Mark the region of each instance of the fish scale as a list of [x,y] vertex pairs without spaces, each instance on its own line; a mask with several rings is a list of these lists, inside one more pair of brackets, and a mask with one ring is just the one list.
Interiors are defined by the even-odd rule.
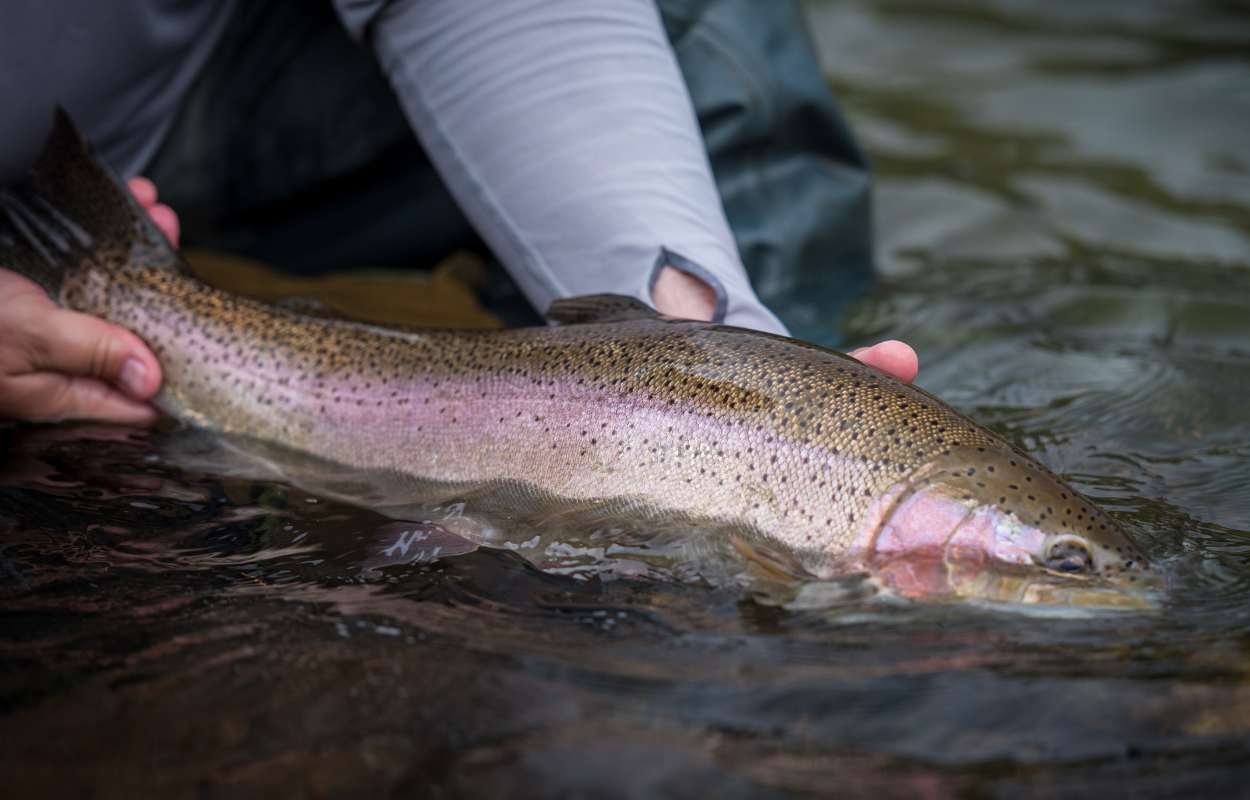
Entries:
[[125,281],[82,281],[97,288],[68,288],[79,308],[122,323],[145,338],[166,366],[166,385],[157,401],[167,412],[219,430],[282,443],[352,467],[397,469],[431,480],[468,483],[525,477],[536,491],[574,500],[598,499],[685,510],[693,516],[735,522],[804,555],[810,570],[825,573],[854,540],[875,497],[960,442],[1001,449],[1004,443],[916,389],[880,375],[843,355],[724,326],[652,319],[499,332],[428,331],[394,332],[345,321],[318,320],[207,288],[191,278],[162,271],[136,271]]
[[[389,328],[269,305],[208,287],[194,278],[111,177],[62,118],[36,170],[13,198],[38,197],[87,230],[92,246],[71,243],[57,270],[49,270],[27,247],[2,251],[6,264],[39,279],[66,305],[121,324],[143,337],[161,362],[165,381],[154,402],[167,413],[201,427],[255,438],[359,469],[392,471],[453,488],[495,483],[530,504],[591,502],[616,512],[673,517],[712,524],[809,575],[823,577],[879,566],[878,539],[886,529],[910,556],[956,540],[926,529],[948,523],[963,531],[975,508],[998,509],[995,537],[1021,542],[1020,525],[1051,550],[1011,558],[1076,565],[1076,550],[1087,551],[1089,573],[1109,579],[1150,567],[1116,523],[1035,460],[924,391],[880,374],[846,355],[789,339],[720,325],[668,318],[627,297],[579,298],[554,304],[551,327],[490,331]],[[83,203],[124,207],[128,214],[79,208]],[[1056,536],[1084,537],[1054,551]]]

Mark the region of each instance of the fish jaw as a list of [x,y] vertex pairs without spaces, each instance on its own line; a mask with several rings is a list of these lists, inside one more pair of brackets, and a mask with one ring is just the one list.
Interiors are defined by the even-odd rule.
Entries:
[[935,482],[914,493],[895,508],[881,525],[868,560],[870,570],[882,583],[900,595],[917,599],[943,595],[1008,603],[1148,608],[1154,605],[1153,591],[1163,588],[1161,571],[1114,581],[1102,564],[1097,549],[1092,547],[1091,575],[1069,575],[1047,567],[1047,559],[1062,548],[1084,546],[1068,542],[1071,534],[1048,532],[1022,522],[1015,514],[967,498],[960,488]]

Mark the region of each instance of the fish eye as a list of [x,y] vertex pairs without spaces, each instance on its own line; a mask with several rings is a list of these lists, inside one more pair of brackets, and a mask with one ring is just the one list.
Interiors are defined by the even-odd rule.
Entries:
[[1046,567],[1052,570],[1065,573],[1074,574],[1092,571],[1093,565],[1092,557],[1088,548],[1084,543],[1072,538],[1066,538],[1055,542],[1051,547],[1046,562]]

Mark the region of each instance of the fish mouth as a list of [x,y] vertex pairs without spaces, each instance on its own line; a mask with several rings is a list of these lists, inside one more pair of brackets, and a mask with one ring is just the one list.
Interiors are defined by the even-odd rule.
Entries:
[[1106,560],[1101,547],[1096,554],[1094,542],[1067,532],[1042,530],[993,504],[979,503],[955,487],[933,482],[898,504],[879,529],[868,565],[871,572],[896,594],[916,599],[945,597],[1034,606],[1086,606],[1122,609],[1147,609],[1159,606],[1166,588],[1165,575],[1142,558],[1134,569],[1098,569],[1099,563]]
[[1160,607],[1165,597],[1163,582],[1158,580],[1126,588],[1100,577],[1065,575],[1036,565],[1012,563],[951,548],[940,555],[917,553],[903,555],[876,566],[873,575],[897,594],[914,599],[947,597],[1007,604],[1038,606],[1079,606],[1129,610],[1148,610]]
[[1147,610],[1160,608],[1164,599],[1163,587],[1149,587],[1126,589],[1099,578],[1063,575],[1046,570],[998,562],[994,562],[975,576],[954,586],[954,594],[959,597],[1003,603],[1030,605],[1098,607],[1127,610]]

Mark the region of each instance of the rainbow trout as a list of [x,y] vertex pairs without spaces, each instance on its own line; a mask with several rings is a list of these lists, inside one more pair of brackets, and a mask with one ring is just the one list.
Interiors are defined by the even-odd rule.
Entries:
[[157,407],[194,426],[269,442],[348,467],[409,476],[429,487],[493,486],[522,505],[585,504],[639,519],[674,517],[714,529],[773,571],[807,579],[866,572],[905,596],[951,595],[1021,602],[1115,604],[1162,586],[1164,576],[1115,521],[1031,457],[920,389],[886,377],[845,355],[786,338],[725,326],[663,317],[633,299],[603,296],[557,301],[548,314],[552,327],[489,331],[388,328],[267,305],[211,288],[197,280],[61,111],[44,152],[27,179],[2,194],[0,264],[39,281],[59,303],[127,327],[147,341],[165,370]]

